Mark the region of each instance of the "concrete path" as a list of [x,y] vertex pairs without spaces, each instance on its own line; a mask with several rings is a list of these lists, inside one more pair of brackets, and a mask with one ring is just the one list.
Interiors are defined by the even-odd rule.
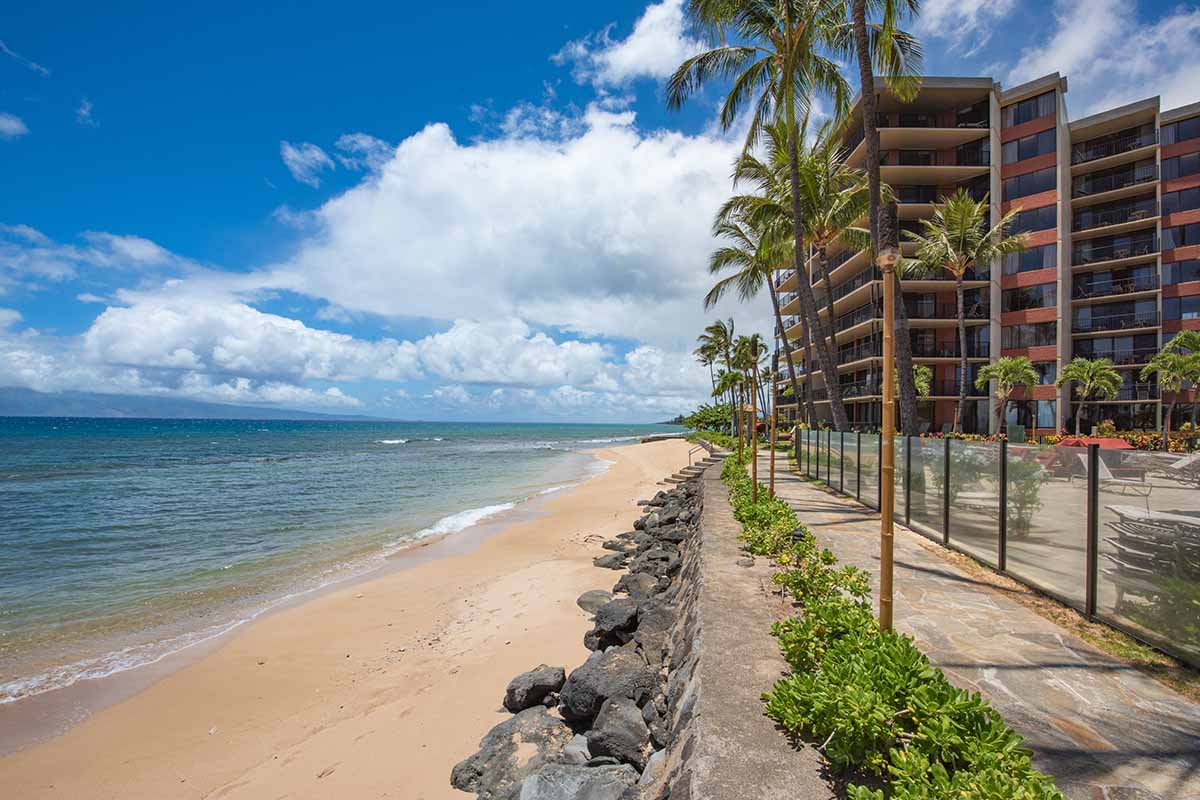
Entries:
[[[958,686],[984,695],[1034,751],[1036,767],[1054,776],[1065,795],[1077,800],[1200,800],[1200,707],[1131,667],[1108,656],[938,556],[920,535],[898,526],[895,544],[895,622],[897,629],[912,636],[930,659]],[[872,588],[879,587],[879,515],[850,500],[830,495],[785,469],[776,478],[776,494],[790,503],[806,526],[842,561],[872,572]],[[765,460],[759,465],[759,477],[765,482]]]

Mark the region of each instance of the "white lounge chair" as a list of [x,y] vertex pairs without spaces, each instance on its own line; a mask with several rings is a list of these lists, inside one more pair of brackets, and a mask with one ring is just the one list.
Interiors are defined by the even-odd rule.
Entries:
[[[1102,459],[1097,459],[1099,490],[1141,497],[1146,499],[1147,512],[1149,510],[1149,498],[1154,485],[1141,481],[1115,477]],[[1084,479],[1086,479],[1088,464],[1087,454],[1080,453],[1076,455],[1084,466]],[[1075,478],[1080,476],[1071,476],[1071,481]]]

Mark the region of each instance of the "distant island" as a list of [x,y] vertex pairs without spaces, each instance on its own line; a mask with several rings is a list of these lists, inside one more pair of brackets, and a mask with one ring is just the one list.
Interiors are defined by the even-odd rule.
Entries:
[[192,419],[318,420],[335,421],[374,420],[379,418],[362,415],[340,415],[253,406],[230,405],[176,398],[118,395],[72,391],[57,393],[45,393],[24,388],[0,387],[0,417],[70,417]]

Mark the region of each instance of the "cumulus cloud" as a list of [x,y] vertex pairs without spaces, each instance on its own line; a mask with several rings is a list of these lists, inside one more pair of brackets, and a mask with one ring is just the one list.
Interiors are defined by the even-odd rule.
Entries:
[[280,155],[285,165],[294,178],[300,182],[316,188],[320,185],[319,173],[336,168],[334,162],[324,150],[315,144],[305,142],[298,145],[294,145],[285,140],[280,143]]
[[1200,8],[1182,5],[1151,23],[1140,19],[1138,4],[1116,0],[1057,0],[1054,7],[1055,24],[1046,38],[1023,51],[1009,74],[1009,82],[1016,83],[1057,71],[1069,76],[1070,88],[1067,99],[1075,118],[1161,93],[1164,110],[1200,100],[1200,88],[1189,65],[1192,57],[1200,48]]
[[641,77],[662,79],[671,75],[685,59],[706,49],[703,42],[687,34],[682,0],[665,0],[650,5],[636,22],[630,35],[624,39],[614,39],[611,34],[615,25],[610,25],[600,32],[568,43],[552,58],[557,64],[573,64],[573,75],[581,82],[589,82],[602,87],[619,86]]
[[1017,0],[926,0],[921,6],[921,11],[914,24],[915,31],[924,38],[942,38],[950,41],[952,49],[964,56],[970,56],[985,47],[998,23],[1014,9]]
[[185,270],[195,267],[191,262],[174,255],[151,240],[142,237],[101,232],[84,232],[77,243],[56,242],[28,225],[0,225],[0,293],[17,282],[63,281],[91,272]]
[[341,153],[336,156],[339,163],[347,169],[360,170],[378,170],[391,156],[395,148],[383,140],[361,132],[341,135],[334,144]]
[[0,112],[0,139],[13,139],[26,134],[30,131],[21,118],[9,113]]

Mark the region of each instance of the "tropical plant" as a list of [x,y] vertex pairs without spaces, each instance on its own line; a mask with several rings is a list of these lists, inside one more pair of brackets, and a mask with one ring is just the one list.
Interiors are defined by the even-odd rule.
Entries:
[[1169,404],[1162,424],[1162,450],[1169,453],[1170,425],[1178,394],[1182,389],[1184,382],[1191,380],[1200,372],[1200,356],[1183,354],[1178,352],[1160,352],[1141,370],[1140,377],[1144,381],[1156,372],[1160,394],[1170,394]]
[[[735,324],[731,317],[728,321],[718,320],[708,325],[698,338],[700,348],[714,355],[715,360],[723,364],[725,371],[732,371],[732,351],[735,334]],[[729,403],[736,408],[737,403],[732,390],[728,392]],[[734,432],[740,431],[739,415],[734,414]],[[716,392],[717,382],[714,382],[714,397],[719,396]]]
[[1069,383],[1076,383],[1075,390],[1080,400],[1075,419],[1075,436],[1081,436],[1083,403],[1091,399],[1112,399],[1116,397],[1122,385],[1121,375],[1115,368],[1112,361],[1105,358],[1093,360],[1077,357],[1061,370],[1056,381],[1056,386],[1061,387]]
[[1006,410],[1012,394],[1016,387],[1021,385],[1028,386],[1036,385],[1038,381],[1038,374],[1031,361],[1025,356],[1018,357],[1003,357],[996,361],[980,368],[975,381],[975,387],[985,389],[991,381],[995,381],[996,414],[998,423],[998,430],[1004,430],[1006,426]]
[[[804,235],[799,184],[800,119],[806,119],[815,97],[831,97],[834,118],[844,117],[851,92],[835,58],[849,54],[854,40],[845,16],[844,0],[762,0],[755,2],[732,2],[728,0],[689,0],[689,13],[697,27],[713,32],[717,45],[684,61],[668,81],[667,92],[668,105],[676,110],[712,78],[732,80],[732,86],[722,105],[718,122],[724,130],[732,128],[741,118],[742,111],[750,108],[744,152],[752,151],[767,124],[781,122],[786,126],[792,206],[793,263],[798,275],[804,275]],[[829,338],[824,322],[819,318],[810,282],[797,281],[801,310],[818,342]],[[849,428],[837,381],[827,381],[834,424],[841,430]],[[826,347],[816,347],[818,361],[824,376],[836,375],[836,360]],[[725,41],[726,31],[732,34],[736,44]]]
[[[904,16],[916,16],[920,0],[851,0],[851,22],[860,83],[860,93],[869,197],[868,221],[873,251],[879,251],[879,212],[884,200],[880,166],[880,142],[876,121],[877,100],[875,74],[882,76],[895,96],[904,102],[913,99],[919,90],[922,56],[920,43],[897,27]],[[900,418],[904,432],[909,435],[916,433],[918,388],[907,378],[914,374],[908,316],[898,275],[894,275],[895,287],[895,353],[897,370],[900,376],[899,395]],[[868,13],[879,16],[879,22],[868,22]]]
[[[1175,334],[1173,338],[1163,346],[1163,352],[1177,352],[1200,357],[1200,331],[1182,331]],[[1190,421],[1192,430],[1196,430],[1200,408],[1200,397],[1193,397],[1191,405],[1191,412]],[[1200,391],[1200,374],[1189,379],[1194,390]]]
[[[912,369],[912,376],[917,395],[922,398],[926,398],[930,395],[932,387],[933,373],[932,368],[927,365],[919,364],[915,364]],[[900,370],[898,369],[894,371],[894,383],[898,392],[901,381]]]
[[977,202],[964,188],[959,188],[952,196],[942,199],[942,204],[935,211],[932,219],[921,220],[925,235],[908,231],[907,236],[917,244],[916,262],[927,268],[943,268],[955,278],[960,355],[959,396],[954,425],[955,432],[961,432],[968,385],[968,355],[963,284],[967,270],[977,265],[990,265],[1000,257],[1023,250],[1026,242],[1024,234],[1009,236],[1005,234],[1017,211],[1010,211],[993,227],[988,227],[989,204],[986,196]]
[[692,413],[683,417],[682,424],[693,430],[714,431],[728,428],[732,415],[732,408],[726,403],[709,404],[703,403]]
[[740,459],[742,453],[741,418],[740,408],[741,404],[741,394],[744,382],[744,376],[739,370],[731,369],[723,369],[717,375],[717,381],[713,391],[713,397],[728,396],[732,399],[731,405],[735,422],[735,428],[738,446],[738,454]]

